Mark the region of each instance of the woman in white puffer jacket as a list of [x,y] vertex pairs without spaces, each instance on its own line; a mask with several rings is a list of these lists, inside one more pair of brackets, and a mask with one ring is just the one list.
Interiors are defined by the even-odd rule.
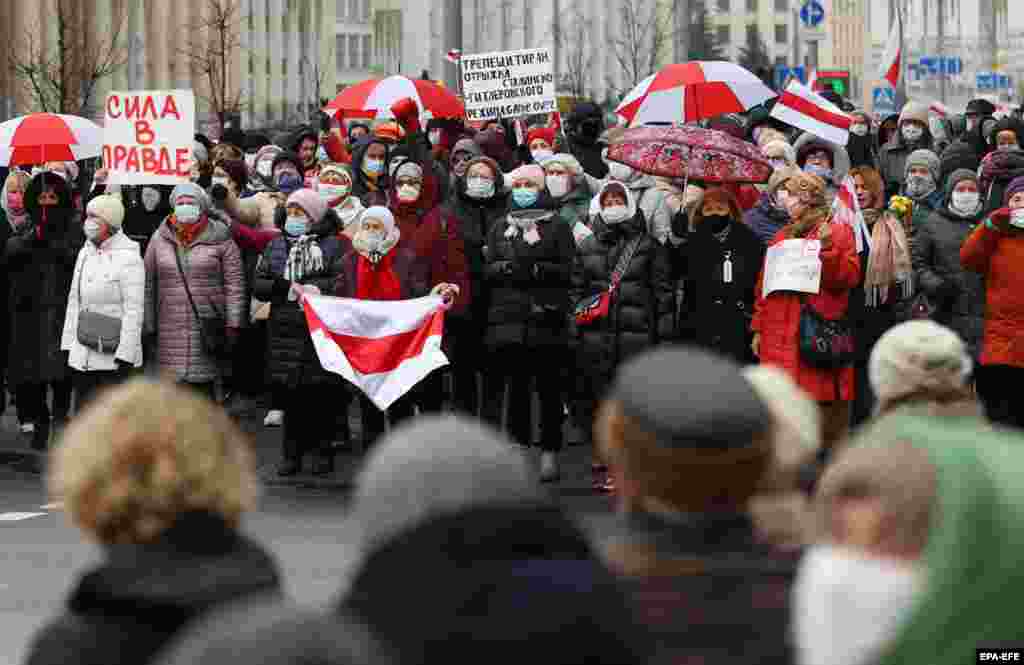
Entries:
[[[78,255],[69,295],[61,345],[61,349],[68,353],[68,364],[72,370],[76,395],[76,410],[80,410],[98,389],[110,386],[126,378],[133,368],[141,367],[143,360],[141,337],[144,313],[145,269],[138,242],[128,239],[121,229],[125,213],[121,200],[116,195],[102,195],[93,199],[87,207],[84,229],[87,240]],[[88,347],[79,341],[79,315],[85,311],[96,312],[121,320],[120,338],[116,348],[99,350]]]

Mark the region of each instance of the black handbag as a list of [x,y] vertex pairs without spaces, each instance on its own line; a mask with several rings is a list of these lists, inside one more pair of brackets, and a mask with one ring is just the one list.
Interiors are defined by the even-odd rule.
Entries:
[[855,360],[856,351],[855,338],[852,326],[846,317],[835,320],[827,319],[818,312],[814,308],[805,298],[801,297],[801,310],[799,324],[799,351],[801,359],[807,364],[818,369],[834,370],[852,365]]
[[205,316],[201,315],[194,301],[177,249],[172,248],[190,305],[196,319],[200,326],[200,336],[204,350],[212,357],[217,358],[225,356],[228,351],[228,344],[225,318],[211,303],[214,313]]
[[84,272],[85,258],[77,276],[77,290],[79,311],[76,332],[76,336],[79,343],[86,347],[104,354],[112,354],[116,352],[120,344],[122,323],[121,319],[113,316],[84,309],[81,294],[81,279]]

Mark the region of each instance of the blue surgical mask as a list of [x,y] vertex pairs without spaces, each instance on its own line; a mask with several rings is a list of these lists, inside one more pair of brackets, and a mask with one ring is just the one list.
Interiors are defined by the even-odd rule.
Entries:
[[289,172],[285,172],[278,175],[277,180],[277,187],[279,191],[286,194],[290,194],[302,188],[304,182],[302,177],[295,173]]
[[174,210],[176,221],[185,224],[192,224],[198,222],[201,212],[199,206],[194,204],[182,204],[175,206]]
[[833,169],[812,164],[806,164],[803,170],[806,173],[817,176],[826,181],[826,183],[831,182],[833,174]]
[[512,193],[513,200],[517,208],[526,208],[532,205],[537,201],[539,194],[537,191],[527,187],[521,187],[519,188],[515,188]]
[[384,161],[379,159],[370,159],[368,158],[363,160],[363,169],[366,173],[374,175],[380,175],[384,170]]
[[299,237],[306,234],[308,227],[308,220],[304,217],[288,217],[285,224],[285,230],[286,234],[292,237]]

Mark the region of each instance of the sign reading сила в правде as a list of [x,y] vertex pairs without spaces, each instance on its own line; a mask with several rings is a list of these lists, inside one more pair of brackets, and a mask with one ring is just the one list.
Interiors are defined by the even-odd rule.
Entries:
[[189,181],[195,128],[195,100],[192,90],[174,90],[154,91],[138,90],[134,91],[108,93],[104,109],[103,167],[109,170],[108,182],[112,184],[176,184]]
[[558,111],[552,60],[549,48],[532,49],[478,54],[463,54],[461,60],[462,87],[467,120],[474,121],[516,117]]

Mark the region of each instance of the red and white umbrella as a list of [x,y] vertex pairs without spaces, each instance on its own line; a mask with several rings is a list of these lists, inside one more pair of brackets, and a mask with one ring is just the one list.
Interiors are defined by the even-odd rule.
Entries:
[[432,81],[411,78],[396,75],[383,79],[370,79],[345,89],[322,110],[329,115],[335,116],[340,113],[347,116],[375,117],[380,114],[387,114],[393,104],[405,98],[412,98],[416,103],[422,116],[428,113],[435,118],[452,118],[459,119],[464,117],[464,106],[452,92]]
[[103,143],[103,128],[90,120],[78,116],[44,113],[37,113],[13,119],[0,124],[0,165],[7,166],[39,164],[51,161],[77,161],[100,156]]
[[633,126],[649,123],[678,123],[691,122],[728,113],[742,113],[776,96],[775,92],[753,74],[737,64],[721,61],[697,61],[681,64],[671,64],[645,79],[630,92],[615,111]]

